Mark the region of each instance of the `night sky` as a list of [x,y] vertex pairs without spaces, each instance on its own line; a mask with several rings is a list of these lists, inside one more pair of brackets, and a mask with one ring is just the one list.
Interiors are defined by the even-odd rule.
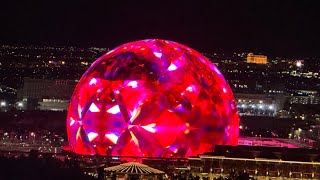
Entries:
[[112,48],[128,41],[150,38],[158,38],[171,40],[185,44],[197,50],[204,52],[224,51],[228,52],[237,51],[245,51],[264,52],[276,55],[305,56],[320,55],[320,11],[316,1],[236,1],[230,2],[209,0],[205,1],[196,0],[192,1],[178,1],[150,0],[145,2],[132,0],[127,2],[118,0],[95,2],[97,1],[56,1],[8,0],[0,4],[0,43],[8,43],[61,45],[87,47],[91,46]]

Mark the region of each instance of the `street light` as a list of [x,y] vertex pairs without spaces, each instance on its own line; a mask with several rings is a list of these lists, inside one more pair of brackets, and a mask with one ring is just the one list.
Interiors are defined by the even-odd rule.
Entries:
[[18,107],[23,107],[23,103],[22,102],[18,102],[17,106],[18,104]]
[[6,102],[5,101],[1,101],[0,105],[1,107],[5,107],[6,106]]
[[271,105],[269,107],[270,110],[273,110],[274,107]]
[[301,61],[297,61],[296,64],[297,67],[301,67],[302,66],[302,62]]

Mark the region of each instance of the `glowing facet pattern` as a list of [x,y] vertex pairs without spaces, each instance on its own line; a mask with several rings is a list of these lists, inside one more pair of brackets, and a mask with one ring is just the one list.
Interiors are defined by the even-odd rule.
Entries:
[[196,51],[175,42],[160,40],[144,40],[125,44],[109,52],[94,62],[82,77],[75,90],[68,111],[67,129],[70,148],[76,153],[89,155],[96,154],[102,155],[166,157],[183,157],[200,154],[205,152],[212,151],[215,144],[223,144],[236,145],[238,140],[239,119],[233,95],[221,72],[206,58]]

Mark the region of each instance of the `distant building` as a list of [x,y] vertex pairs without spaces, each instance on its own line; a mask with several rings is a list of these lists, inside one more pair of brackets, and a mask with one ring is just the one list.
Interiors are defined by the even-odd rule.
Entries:
[[46,79],[42,79],[24,78],[24,85],[20,92],[18,92],[18,98],[21,99],[31,98],[40,99],[45,99],[43,98],[52,99],[67,99],[69,100],[77,83],[75,80],[60,80],[58,79],[54,80]]
[[23,88],[18,91],[18,99],[26,103],[25,109],[31,109],[52,110],[66,110],[67,105],[67,101],[69,101],[72,95],[74,89],[78,81],[72,80],[64,80],[58,79],[54,80],[46,79],[42,79],[24,78],[24,84]]
[[292,104],[320,104],[320,97],[304,96],[290,96],[289,99],[289,103]]
[[317,91],[301,90],[297,90],[290,96],[288,96],[289,102],[291,104],[320,104],[320,97]]
[[214,152],[210,152],[200,155],[197,157],[189,157],[188,160],[189,168],[193,175],[198,175],[202,179],[212,179],[222,177],[227,177],[232,174],[239,173],[239,171],[246,172],[248,177],[240,178],[241,179],[249,179],[249,176],[258,179],[319,179],[320,175],[319,149],[290,148],[284,147],[249,146],[234,146],[216,145]]
[[247,56],[247,63],[263,64],[266,64],[267,62],[267,56],[261,55],[254,55],[253,53],[249,53]]
[[235,93],[234,95],[237,102],[237,106],[239,111],[239,115],[242,116],[242,115],[249,116],[276,116],[278,111],[282,109],[283,109],[283,105],[285,100],[285,97],[280,95],[276,95],[258,94]]
[[69,100],[53,99],[42,99],[41,103],[40,101],[39,104],[39,108],[40,110],[55,111],[62,111],[67,110],[68,106],[70,101]]

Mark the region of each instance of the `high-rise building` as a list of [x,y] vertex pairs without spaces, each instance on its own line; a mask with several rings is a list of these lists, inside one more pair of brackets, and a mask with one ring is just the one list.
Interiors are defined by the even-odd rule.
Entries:
[[267,56],[261,55],[254,55],[253,53],[249,53],[247,56],[247,63],[263,64],[266,64],[267,62]]

